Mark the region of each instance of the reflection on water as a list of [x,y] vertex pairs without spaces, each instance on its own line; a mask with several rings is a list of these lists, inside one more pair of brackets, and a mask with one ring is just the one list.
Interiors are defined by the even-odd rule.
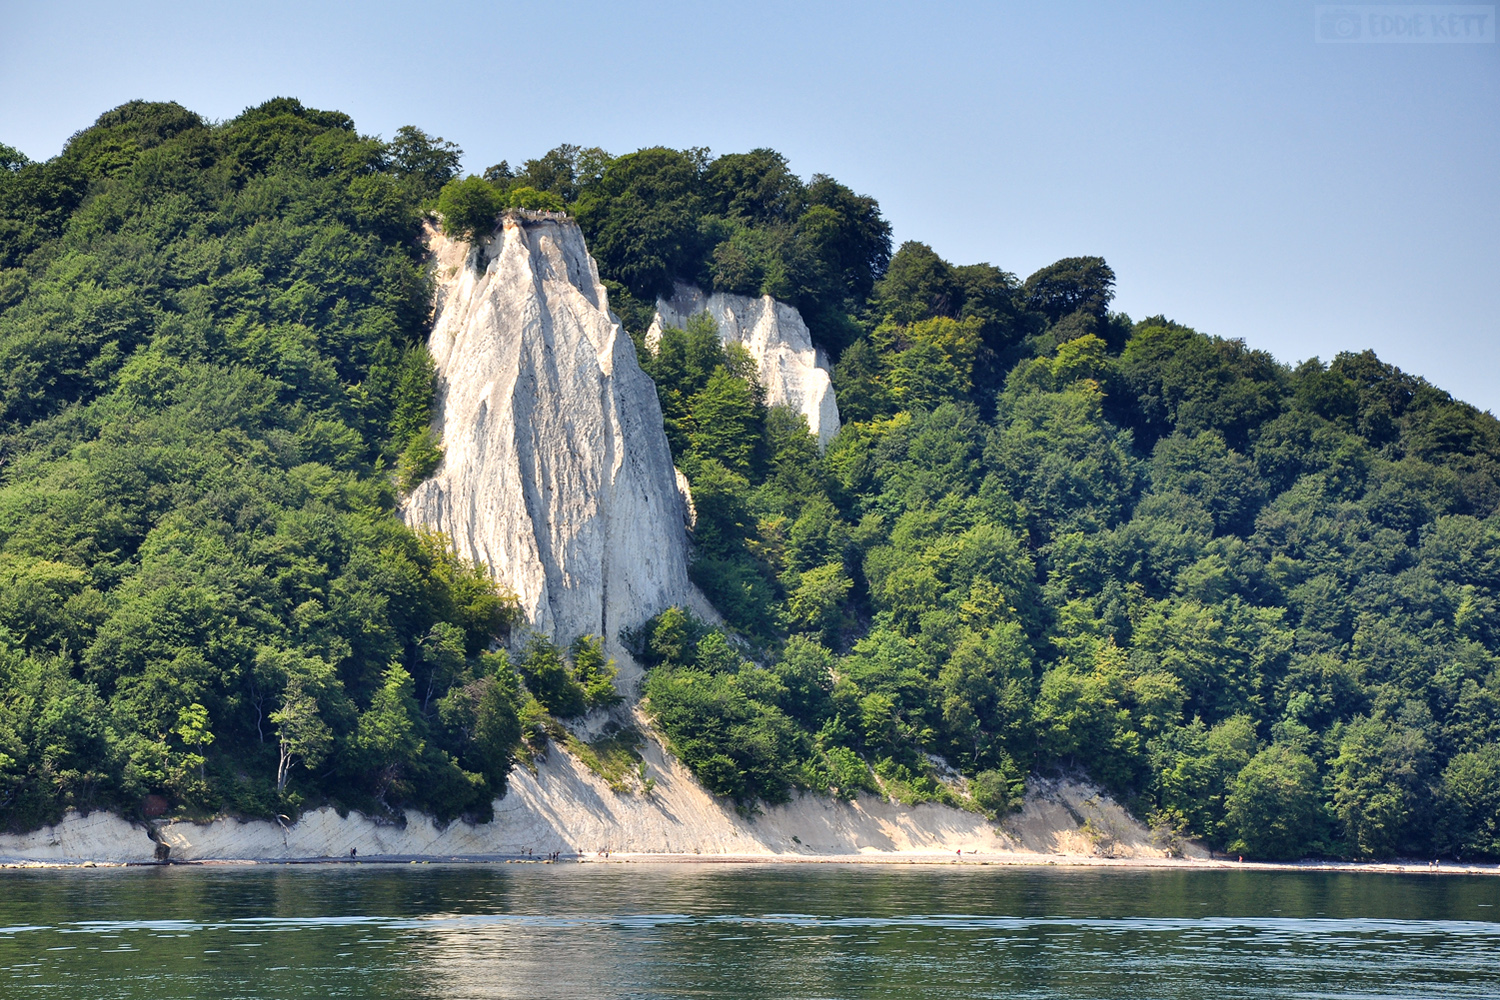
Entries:
[[1488,877],[1162,870],[682,865],[362,866],[6,871],[0,880],[0,996],[85,998],[502,997],[944,998],[949,997],[1493,997],[1500,994],[1500,880]]

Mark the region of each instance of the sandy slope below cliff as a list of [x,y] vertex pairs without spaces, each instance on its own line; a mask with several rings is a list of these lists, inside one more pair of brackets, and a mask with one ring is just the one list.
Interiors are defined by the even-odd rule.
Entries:
[[[174,860],[295,859],[347,856],[352,848],[361,856],[472,857],[553,852],[592,855],[604,850],[626,853],[761,856],[1012,853],[1161,858],[1145,830],[1118,805],[1088,786],[1066,781],[1043,783],[1000,828],[974,814],[938,805],[904,807],[867,794],[851,804],[808,794],[749,819],[702,789],[681,766],[652,741],[643,750],[656,785],[650,793],[618,793],[565,752],[554,748],[533,772],[518,767],[507,796],[497,803],[494,822],[475,826],[458,821],[441,828],[428,817],[410,812],[404,827],[326,808],[309,812],[292,825],[224,818],[205,824],[175,822],[162,825],[157,833]],[[0,836],[0,858],[45,861],[150,861],[156,848],[143,826],[101,811],[86,816],[71,812],[60,824],[27,834]]]

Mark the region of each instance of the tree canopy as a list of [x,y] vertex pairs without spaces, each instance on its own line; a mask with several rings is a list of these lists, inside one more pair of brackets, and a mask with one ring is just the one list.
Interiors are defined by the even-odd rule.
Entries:
[[1101,257],[1069,257],[1022,279],[989,263],[955,265],[914,240],[895,250],[876,202],[821,174],[802,181],[777,152],[646,149],[618,157],[576,145],[460,179],[458,147],[407,126],[389,143],[358,134],[348,117],[280,97],[217,125],[173,104],[133,102],[105,114],[46,163],[0,147],[0,822],[30,829],[72,806],[137,811],[145,795],[165,795],[178,814],[267,816],[313,803],[484,818],[514,759],[568,733],[558,721],[618,700],[601,637],[531,637],[499,652],[517,612],[483,569],[454,560],[445,540],[403,527],[393,507],[442,457],[431,427],[434,369],[422,345],[431,302],[420,264],[423,214],[435,210],[453,235],[473,239],[508,208],[567,210],[580,221],[626,326],[638,336],[674,280],[792,302],[830,353],[844,428],[823,452],[798,413],[767,404],[753,360],[698,316],[640,355],[658,390],[668,443],[694,494],[692,576],[725,619],[713,626],[670,608],[623,637],[648,669],[644,695],[655,725],[705,786],[749,811],[799,790],[953,802],[999,817],[1035,775],[1086,773],[1137,811],[1168,846],[1187,836],[1255,857],[1500,856],[1500,422],[1366,351],[1292,365],[1158,315],[1137,321],[1109,309],[1116,275]]
[[[1500,423],[1366,352],[1289,367],[1262,353],[1155,316],[1139,322],[1106,311],[1114,275],[1100,258],[1070,258],[1021,282],[987,265],[954,268],[921,243],[904,244],[876,285],[834,376],[845,426],[821,456],[794,413],[758,406],[754,376],[718,345],[706,316],[666,334],[646,365],[657,382],[675,456],[694,486],[696,579],[728,621],[717,629],[665,615],[635,638],[653,670],[647,696],[666,735],[709,787],[738,799],[778,799],[797,786],[852,794],[869,787],[911,802],[969,793],[968,804],[1012,804],[1024,775],[1077,771],[1100,781],[1149,820],[1167,845],[1189,836],[1253,856],[1492,855],[1500,674],[1489,546],[1500,543]],[[935,757],[959,769],[968,785],[943,782]],[[720,632],[731,640],[728,659],[702,650]]]
[[638,340],[647,327],[656,298],[671,295],[675,281],[692,282],[706,289],[756,296],[769,294],[798,306],[819,343],[836,353],[858,334],[857,318],[891,258],[890,229],[876,202],[819,173],[805,182],[792,173],[784,157],[770,149],[713,157],[704,149],[674,150],[658,146],[615,157],[599,149],[565,144],[514,169],[505,161],[477,176],[451,181],[439,206],[451,234],[466,238],[491,225],[502,208],[537,208],[570,212],[576,216],[612,293],[612,302]]
[[429,433],[433,370],[421,346],[430,306],[420,262],[420,207],[457,169],[457,148],[405,127],[390,145],[358,134],[347,117],[278,98],[216,126],[174,104],[131,103],[106,113],[45,164],[9,154],[0,178],[0,411],[0,818],[12,830],[56,819],[63,807],[113,807],[135,815],[145,794],[163,794],[188,815],[222,810],[262,817],[323,800],[378,811],[409,803],[444,816],[487,814],[510,766],[518,698],[512,670],[485,652],[511,621],[512,606],[483,571],[456,561],[442,538],[414,534],[395,519],[391,468]]

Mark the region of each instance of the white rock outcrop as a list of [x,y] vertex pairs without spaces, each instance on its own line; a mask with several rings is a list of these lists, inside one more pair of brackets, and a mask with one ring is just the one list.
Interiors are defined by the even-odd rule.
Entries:
[[[435,475],[412,492],[403,509],[408,521],[445,531],[460,554],[482,562],[517,595],[531,627],[565,641],[584,633],[602,634],[619,663],[626,693],[637,669],[618,644],[618,633],[672,604],[686,604],[707,618],[714,614],[688,580],[690,502],[686,480],[673,468],[655,387],[639,367],[631,341],[615,319],[577,226],[564,218],[512,217],[476,248],[431,234],[439,314],[429,342],[438,373],[437,415],[445,456]],[[173,860],[278,859],[357,856],[477,857],[560,851],[587,855],[599,851],[725,855],[993,854],[1047,852],[1157,857],[1146,831],[1106,797],[1066,782],[1050,785],[1000,830],[982,816],[940,805],[902,806],[872,794],[853,802],[806,794],[750,820],[704,789],[655,738],[648,737],[641,751],[654,785],[622,793],[559,747],[530,769],[517,767],[490,824],[443,823],[411,811],[402,826],[320,807],[287,824],[222,817],[209,823],[167,822],[150,828],[106,812],[68,813],[58,824],[23,834],[0,834],[0,860],[149,862],[164,845]],[[824,441],[839,425],[827,374],[796,311],[773,301],[692,293],[665,304],[659,319],[673,324],[707,308],[724,334],[754,351],[773,400],[801,408]]]
[[600,634],[620,661],[625,682],[631,667],[618,644],[618,633],[672,604],[701,604],[688,580],[687,508],[677,482],[654,385],[638,364],[633,344],[609,309],[607,295],[577,225],[567,218],[512,215],[474,248],[432,233],[438,316],[428,344],[438,375],[435,421],[445,455],[434,475],[414,490],[403,507],[407,521],[444,531],[460,555],[488,565],[499,583],[515,593],[531,627],[564,643],[579,635]]
[[705,294],[693,285],[678,283],[671,298],[657,301],[657,313],[645,337],[648,347],[654,349],[666,327],[682,328],[690,317],[706,312],[716,321],[722,342],[741,344],[755,359],[768,404],[787,406],[804,414],[821,447],[826,445],[839,430],[840,421],[826,354],[812,343],[810,332],[797,309],[768,296],[757,298],[723,293]]

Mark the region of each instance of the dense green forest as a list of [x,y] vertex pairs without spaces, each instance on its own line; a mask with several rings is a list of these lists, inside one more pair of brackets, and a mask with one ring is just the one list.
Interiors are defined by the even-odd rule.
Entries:
[[766,404],[751,363],[700,317],[640,356],[658,387],[671,451],[693,486],[695,578],[728,623],[713,628],[674,608],[622,636],[647,666],[646,709],[704,785],[750,810],[799,790],[952,802],[999,816],[1015,805],[1029,776],[1081,772],[1111,789],[1169,842],[1189,836],[1254,856],[1500,855],[1500,424],[1366,352],[1293,366],[1158,316],[1137,322],[1109,310],[1115,275],[1101,258],[1067,258],[1023,280],[987,263],[955,267],[919,242],[894,248],[877,203],[820,174],[802,182],[777,153],[650,149],[617,157],[573,146],[461,179],[457,147],[407,127],[388,143],[358,135],[348,117],[280,99],[215,125],[175,105],[133,103],[106,114],[45,164],[0,148],[0,815],[10,829],[34,827],[71,806],[137,810],[146,793],[163,794],[180,813],[270,815],[313,803],[484,818],[515,758],[566,732],[554,720],[618,700],[597,638],[558,636],[491,653],[513,623],[514,605],[435,538],[407,531],[393,515],[397,495],[430,467],[431,364],[421,347],[431,301],[421,267],[420,220],[433,208],[459,236],[485,229],[504,208],[565,210],[578,219],[627,329],[638,339],[674,280],[792,302],[832,357],[844,429],[821,455],[801,416]]
[[[718,290],[773,294],[804,309],[817,340],[838,358],[834,381],[845,427],[821,457],[800,416],[765,405],[748,358],[721,347],[707,317],[669,334],[642,361],[657,383],[674,456],[692,483],[696,512],[694,577],[730,624],[717,630],[672,610],[627,637],[648,665],[647,704],[664,733],[707,786],[750,807],[805,787],[849,795],[872,789],[909,801],[948,798],[998,814],[1013,806],[1028,774],[1081,770],[1122,797],[1169,843],[1187,836],[1255,856],[1500,855],[1500,422],[1364,352],[1288,367],[1240,342],[1213,338],[1158,315],[1138,322],[1109,310],[1115,275],[1101,258],[1064,259],[1022,280],[987,263],[956,267],[915,241],[893,253],[876,205],[823,176],[803,185],[774,151],[725,156],[657,149],[617,158],[565,146],[516,173],[503,165],[487,175],[494,189],[552,192],[576,214],[606,275],[624,292],[622,314],[638,333],[650,314],[631,309],[681,279]],[[967,797],[933,758],[968,775]]]
[[441,540],[410,533],[395,517],[392,469],[428,425],[433,369],[421,346],[431,306],[421,264],[420,209],[457,170],[457,149],[407,128],[388,144],[358,135],[348,117],[279,98],[216,126],[174,104],[131,103],[105,114],[45,164],[0,146],[0,782],[0,818],[17,830],[57,818],[64,807],[112,806],[132,816],[152,792],[189,816],[224,811],[265,817],[323,800],[380,812],[408,802],[444,815],[486,814],[512,763],[521,698],[512,668],[485,650],[507,628],[513,608],[483,574],[452,559]]

